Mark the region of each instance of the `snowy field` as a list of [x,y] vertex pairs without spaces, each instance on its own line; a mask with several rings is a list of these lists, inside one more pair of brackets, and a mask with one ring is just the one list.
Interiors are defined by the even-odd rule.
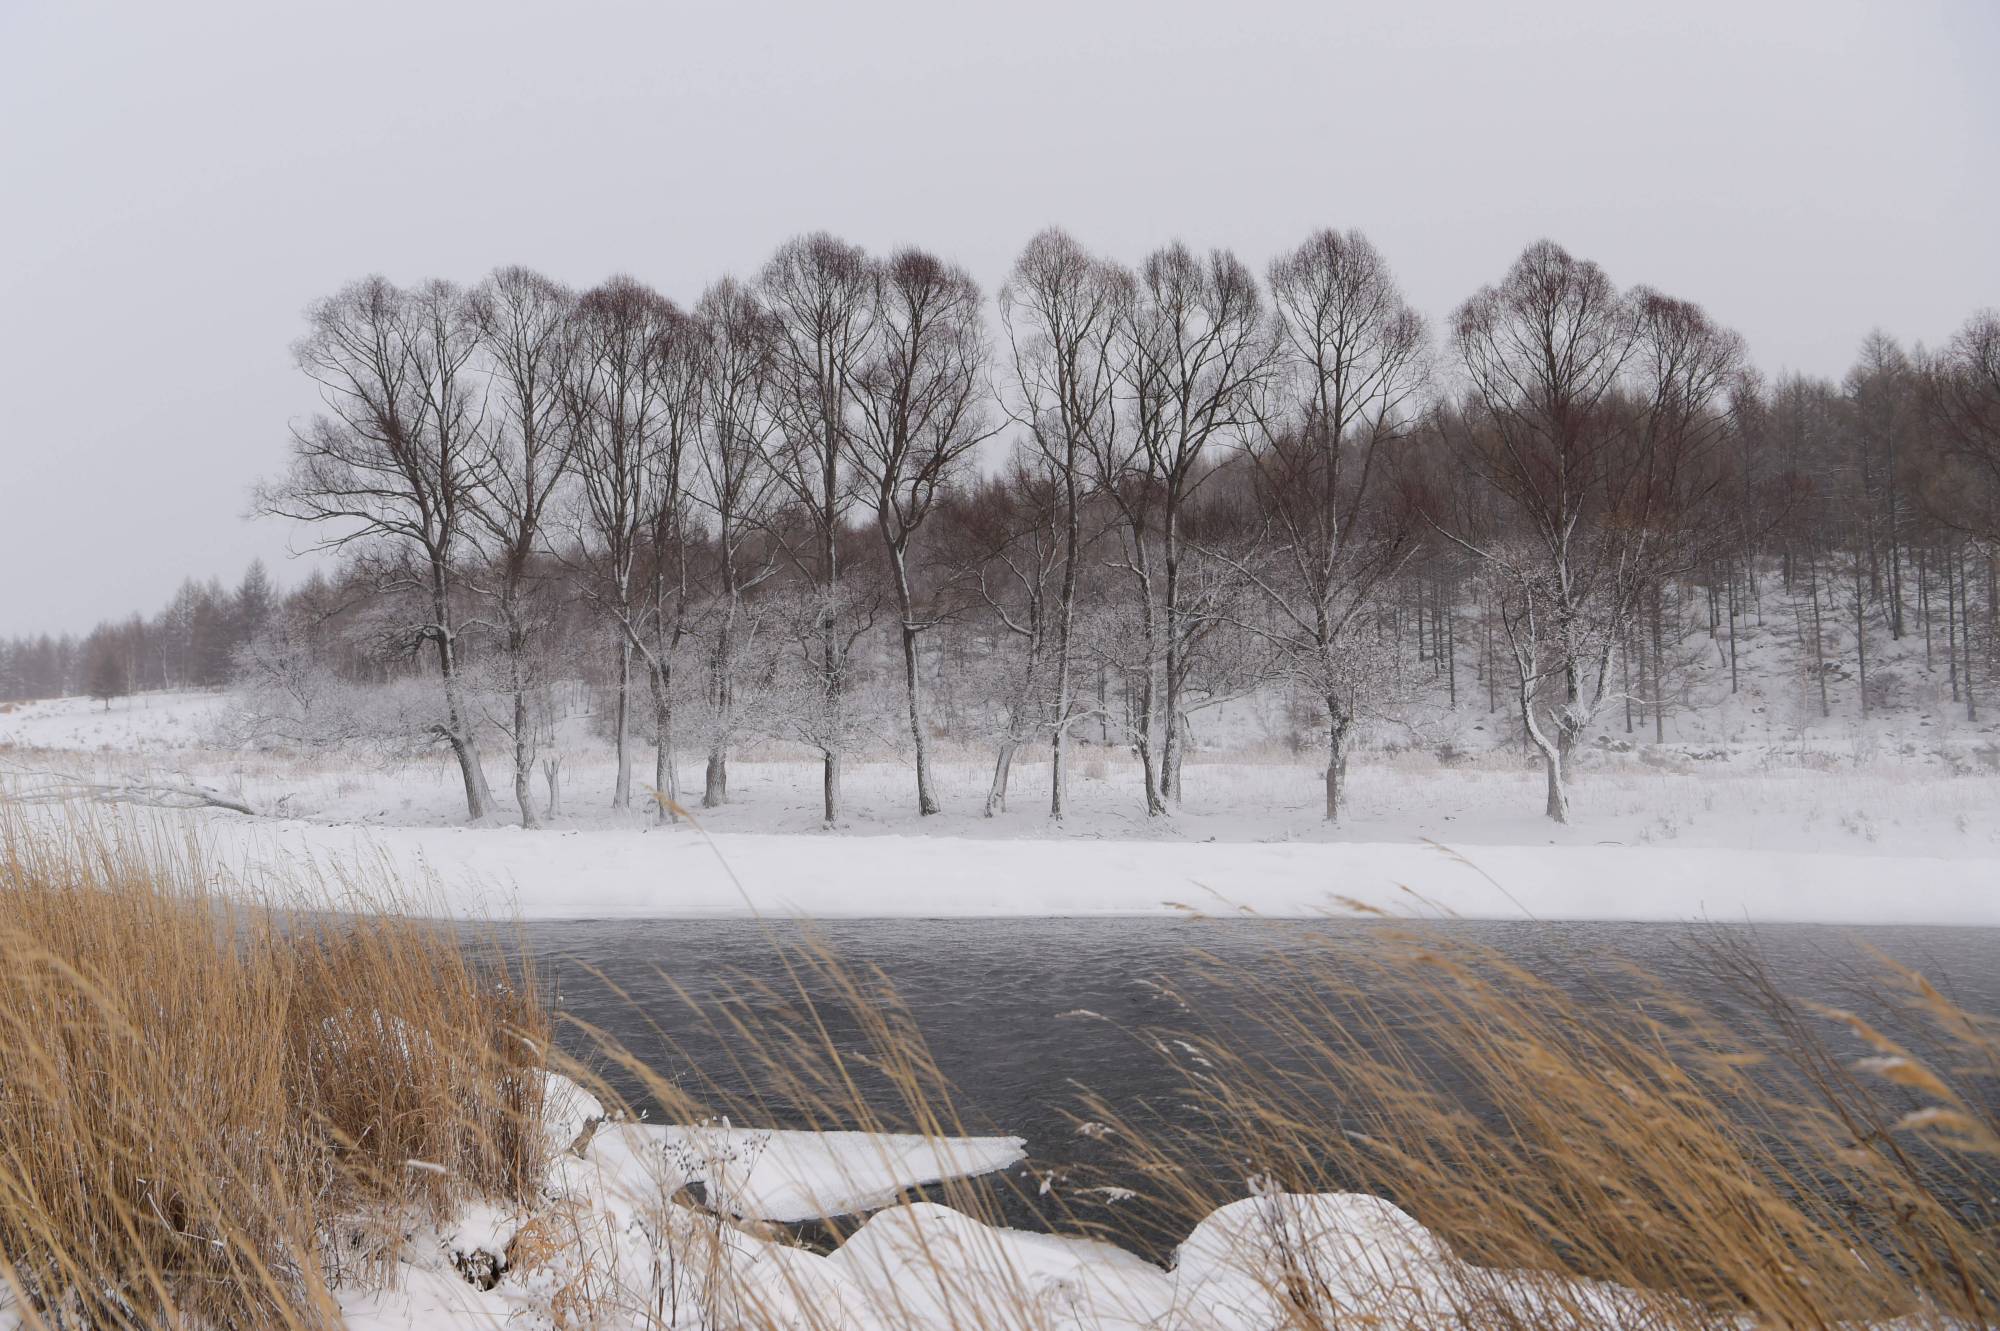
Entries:
[[[1740,723],[1737,734],[1638,746],[1615,734],[1582,756],[1574,784],[1575,823],[1558,828],[1541,816],[1542,773],[1512,746],[1373,747],[1352,762],[1349,816],[1331,830],[1319,817],[1321,772],[1305,757],[1258,739],[1254,714],[1223,718],[1233,743],[1213,743],[1187,764],[1185,807],[1169,820],[1142,817],[1135,762],[1120,750],[1084,744],[1072,769],[1071,816],[1059,826],[1047,819],[1047,764],[1017,760],[1009,809],[990,820],[978,814],[989,774],[984,755],[944,753],[935,765],[944,814],[915,817],[908,764],[891,756],[848,764],[846,825],[830,833],[819,826],[819,767],[802,754],[752,747],[731,762],[731,802],[690,826],[657,827],[648,810],[611,808],[612,761],[603,743],[581,733],[565,744],[564,816],[535,833],[512,827],[503,771],[487,759],[501,813],[482,826],[465,826],[456,768],[442,755],[397,759],[236,751],[221,747],[231,700],[211,693],[121,699],[108,709],[78,699],[20,705],[0,716],[0,761],[14,790],[37,788],[55,771],[105,780],[146,773],[240,794],[264,814],[189,813],[204,825],[217,860],[254,881],[263,865],[387,864],[450,913],[548,918],[695,915],[960,916],[1250,911],[1299,916],[1352,908],[1484,918],[2000,923],[2000,785],[1990,729],[1916,710],[1864,726],[1840,718],[1811,730]],[[1469,712],[1458,735],[1475,741],[1489,718]],[[686,755],[681,781],[698,782],[699,762]]]

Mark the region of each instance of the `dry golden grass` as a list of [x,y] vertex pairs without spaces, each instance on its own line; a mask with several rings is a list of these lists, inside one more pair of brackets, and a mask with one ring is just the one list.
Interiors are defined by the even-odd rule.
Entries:
[[[1181,1026],[1131,1032],[1178,1070],[1177,1113],[1135,1122],[1086,1090],[1074,1116],[1119,1147],[1115,1184],[1145,1182],[1134,1211],[1149,1217],[1144,1233],[1091,1232],[1150,1250],[1246,1193],[1361,1192],[1390,1199],[1450,1245],[1455,1262],[1377,1253],[1368,1272],[1328,1269],[1329,1253],[1368,1251],[1369,1230],[1318,1232],[1309,1214],[1275,1205],[1242,1265],[1266,1272],[1284,1331],[1376,1327],[1726,1328],[1882,1325],[1960,1330],[2000,1323],[2000,1023],[1964,1010],[1915,973],[1882,961],[1872,997],[1897,1037],[1853,1014],[1790,1001],[1739,934],[1701,941],[1722,1004],[1709,1005],[1631,969],[1611,993],[1580,993],[1435,929],[1400,928],[1360,950],[1333,924],[1298,926],[1309,942],[1253,966],[1204,954],[1188,969]],[[948,1136],[965,1132],[946,1078],[886,975],[848,965],[817,941],[791,947],[773,940],[778,980],[743,978],[727,1000],[684,1004],[655,1034],[704,1022],[738,1058],[729,1081],[762,1088],[756,1097],[722,1094],[687,1057],[672,1081],[594,1029],[584,1035],[673,1121],[715,1116]],[[980,1285],[953,1327],[1054,1326],[1032,1289],[1001,1271]],[[1021,1186],[1010,1178],[927,1189],[928,1196],[996,1224],[995,1189]],[[924,1278],[947,1290],[967,1274],[942,1260]],[[1084,1231],[1057,1200],[1057,1227]]]
[[0,1278],[34,1325],[111,1327],[320,1326],[333,1320],[330,1288],[385,1259],[384,1234],[412,1214],[442,1217],[470,1197],[525,1199],[538,1170],[539,1072],[550,1026],[531,975],[445,926],[388,913],[318,914],[299,901],[250,901],[216,892],[196,844],[115,822],[20,822],[0,813]]
[[[1310,946],[1253,969],[1207,958],[1186,993],[1228,991],[1228,1009],[1250,1017],[1225,1029],[1140,1033],[1176,1057],[1195,1120],[1178,1133],[1124,1123],[1109,1103],[1086,1099],[1085,1115],[1111,1125],[1131,1171],[1151,1181],[1151,1204],[1189,1223],[1235,1196],[1214,1184],[1215,1146],[1283,1192],[1359,1191],[1391,1199],[1448,1242],[1465,1264],[1448,1269],[1419,1325],[1515,1326],[1529,1301],[1535,1326],[1828,1326],[1909,1318],[1908,1326],[1991,1326],[2000,1314],[2000,1023],[1964,1011],[1915,974],[1883,962],[1874,996],[1908,1035],[1904,1044],[1850,1013],[1799,1005],[1782,994],[1742,936],[1703,942],[1717,988],[1751,1003],[1730,1018],[1633,970],[1613,992],[1580,996],[1490,950],[1415,928],[1368,948]],[[1286,1253],[1284,1300],[1301,1328],[1332,1328],[1354,1312],[1316,1290],[1309,1252]],[[1639,1292],[1608,1309],[1597,1280]],[[1437,1067],[1456,1069],[1455,1085],[1441,1084]]]
[[[1746,945],[1716,941],[1709,956],[1720,1002],[1704,1003],[1633,972],[1604,994],[1581,993],[1433,930],[1383,931],[1364,949],[1329,924],[1309,927],[1255,966],[1203,954],[1182,969],[1180,1024],[1131,1032],[1178,1070],[1171,1112],[1137,1122],[1083,1091],[1076,1114],[1116,1146],[1150,1245],[1253,1191],[1274,1201],[1243,1268],[1263,1273],[1276,1327],[1826,1328],[1884,1322],[1943,1330],[2000,1324],[2000,1026],[1884,961],[1868,1016],[1791,1002]],[[671,1191],[648,1218],[663,1254],[648,1289],[619,1286],[604,1216],[578,1200],[540,1198],[539,1074],[550,1058],[612,1103],[615,1080],[665,1119],[964,1135],[948,1080],[888,978],[819,947],[773,944],[773,964],[719,1003],[680,993],[681,1012],[653,1014],[661,1040],[703,1022],[733,1066],[661,1069],[587,1026],[570,1033],[602,1075],[555,1055],[534,976],[503,947],[388,911],[324,913],[218,891],[195,843],[130,833],[125,824],[26,827],[0,820],[0,1276],[36,1327],[316,1327],[334,1324],[333,1289],[382,1281],[411,1218],[442,1219],[473,1198],[501,1199],[528,1215],[509,1251],[517,1279],[543,1278],[558,1326],[663,1326],[667,1293],[684,1325],[845,1327],[833,1310],[813,1311],[810,1263],[793,1286],[739,1284],[724,1254],[738,1225]],[[1444,1263],[1367,1247],[1368,1232],[1311,1234],[1280,1193],[1363,1192],[1391,1199],[1451,1246]],[[1002,1269],[973,1280],[952,1252],[909,1277],[946,1291],[954,1328],[1067,1327],[1031,1283]],[[929,1198],[999,1224],[994,1188],[1035,1186],[1013,1177],[927,1188]],[[876,1323],[897,1327],[903,1291],[888,1291]],[[333,883],[350,900],[368,874]]]

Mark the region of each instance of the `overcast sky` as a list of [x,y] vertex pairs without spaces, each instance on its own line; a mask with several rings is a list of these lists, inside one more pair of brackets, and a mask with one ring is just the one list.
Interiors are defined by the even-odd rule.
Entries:
[[288,356],[307,301],[365,273],[474,280],[498,263],[527,263],[575,285],[627,270],[687,303],[717,274],[751,271],[788,234],[825,227],[876,250],[916,241],[965,263],[991,291],[1024,241],[1050,222],[1129,262],[1168,239],[1233,247],[1256,268],[1321,225],[1364,228],[1435,320],[1544,234],[1603,264],[1619,284],[1645,282],[1697,301],[1746,334],[1760,366],[1838,375],[1869,328],[1935,343],[2000,290],[2000,5],[1991,0],[1575,0],[1054,3],[519,3],[88,3],[0,0],[0,633],[86,628],[101,617],[157,608],[186,573],[234,580],[260,554],[288,584],[301,534],[245,515],[249,483],[283,464],[289,423],[315,404]]

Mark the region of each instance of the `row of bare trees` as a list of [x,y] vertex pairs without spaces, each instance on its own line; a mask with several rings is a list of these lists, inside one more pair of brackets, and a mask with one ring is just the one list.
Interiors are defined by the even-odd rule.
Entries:
[[523,269],[504,269],[469,291],[436,281],[409,290],[370,278],[315,306],[295,355],[320,388],[326,410],[295,432],[289,471],[258,491],[263,510],[310,523],[383,593],[422,608],[404,636],[432,653],[443,696],[433,730],[461,764],[469,813],[481,817],[491,807],[464,687],[462,635],[473,629],[496,639],[506,661],[515,795],[524,823],[536,820],[529,787],[536,755],[535,694],[548,682],[551,585],[585,596],[616,630],[616,803],[631,803],[636,672],[645,678],[663,818],[678,799],[676,707],[691,647],[701,684],[707,759],[703,803],[727,799],[728,757],[744,703],[746,657],[772,607],[748,604],[773,578],[783,585],[791,643],[811,667],[813,706],[793,710],[802,737],[822,753],[826,820],[840,817],[841,763],[853,734],[845,709],[853,648],[879,617],[879,587],[850,587],[844,568],[859,523],[874,528],[892,573],[904,649],[910,734],[919,747],[919,804],[936,809],[926,783],[917,637],[923,629],[909,553],[932,509],[991,427],[984,403],[987,345],[979,290],[962,271],[914,249],[878,261],[825,234],[788,243],[752,284],[720,281],[689,312],[627,277],[578,295]]
[[[1234,254],[1168,245],[1129,270],[1053,229],[1031,240],[998,293],[998,354],[979,289],[963,271],[918,250],[878,259],[823,233],[786,243],[751,283],[721,280],[689,311],[626,277],[577,296],[526,270],[503,270],[469,292],[437,281],[407,291],[371,278],[316,306],[297,354],[328,407],[295,436],[290,472],[260,493],[265,510],[316,523],[387,591],[415,593],[424,610],[409,632],[433,651],[444,698],[435,733],[458,756],[474,817],[490,805],[458,674],[465,625],[495,633],[507,664],[516,802],[532,823],[533,696],[546,671],[536,588],[553,580],[589,599],[616,628],[616,804],[632,799],[634,668],[646,679],[657,789],[677,802],[679,671],[698,674],[707,806],[722,803],[746,694],[777,673],[753,668],[755,640],[782,639],[795,683],[790,725],[822,758],[824,819],[840,819],[842,761],[859,734],[849,704],[856,651],[888,611],[899,643],[918,812],[936,811],[927,754],[922,635],[980,610],[1016,647],[990,804],[1003,801],[1013,751],[1039,734],[1050,746],[1050,815],[1063,817],[1067,747],[1089,707],[1078,625],[1087,614],[1124,619],[1111,649],[1149,816],[1180,799],[1190,688],[1213,640],[1312,696],[1324,716],[1327,817],[1338,816],[1349,733],[1383,692],[1379,593],[1416,557],[1460,556],[1497,617],[1521,724],[1546,767],[1548,816],[1568,818],[1567,764],[1609,699],[1631,691],[1619,655],[1673,589],[1720,560],[1740,563],[1802,506],[1827,517],[1810,470],[1752,458],[1748,404],[1761,400],[1740,339],[1691,304],[1645,288],[1620,291],[1597,266],[1541,241],[1453,315],[1444,365],[1378,252],[1362,235],[1320,232],[1255,276]],[[1982,515],[1951,507],[1991,490],[1990,319],[1903,379],[1923,440],[1878,421],[1891,348],[1874,341],[1843,398],[1861,460],[1859,524],[1869,560],[1879,560],[1876,509],[1886,502],[1888,598],[1899,633],[1906,487],[1931,523],[1982,535]],[[969,484],[976,450],[1012,425],[1015,461],[994,482]],[[977,502],[1017,517],[995,529],[958,514],[946,539],[925,541],[933,513]],[[871,529],[880,544],[856,578],[856,536]],[[1897,451],[1935,469],[1913,487]]]
[[347,670],[419,670],[437,686],[422,727],[457,758],[473,817],[492,811],[480,743],[504,736],[521,820],[535,824],[537,759],[554,794],[549,689],[580,672],[607,684],[619,806],[633,801],[635,755],[650,740],[662,819],[681,798],[678,753],[701,754],[703,804],[727,800],[729,755],[746,733],[784,735],[819,754],[825,821],[840,820],[843,758],[883,731],[856,688],[893,668],[918,813],[934,813],[932,693],[977,680],[978,735],[995,754],[986,812],[1003,808],[1016,755],[1046,748],[1051,816],[1063,817],[1070,747],[1092,729],[1136,754],[1146,814],[1165,815],[1182,799],[1191,715],[1222,700],[1277,686],[1309,707],[1325,748],[1325,816],[1337,818],[1354,727],[1411,701],[1410,637],[1455,704],[1466,625],[1490,709],[1507,708],[1547,773],[1547,814],[1565,820],[1574,750],[1614,701],[1664,724],[1680,625],[1700,594],[1735,681],[1737,625],[1775,594],[1791,607],[1825,707],[1838,623],[1849,624],[1866,709],[1871,636],[1939,635],[1955,697],[1990,669],[2000,489],[2000,321],[1983,314],[1938,352],[1909,354],[1876,336],[1845,383],[1759,380],[1739,338],[1691,304],[1642,287],[1619,290],[1597,266],[1540,241],[1433,334],[1360,233],[1318,232],[1256,274],[1233,254],[1168,245],[1130,269],[1052,229],[1029,242],[991,304],[965,271],[918,249],[877,257],[822,233],[787,242],[751,281],[719,280],[689,309],[626,277],[578,294],[526,269],[499,270],[475,287],[364,280],[314,306],[296,354],[325,408],[294,431],[288,470],[258,491],[262,510],[307,522],[345,559],[338,592],[304,599],[347,627],[312,653]]

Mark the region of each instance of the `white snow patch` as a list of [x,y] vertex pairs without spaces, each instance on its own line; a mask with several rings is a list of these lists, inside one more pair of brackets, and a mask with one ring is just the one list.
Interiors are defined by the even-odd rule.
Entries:
[[566,1195],[603,1198],[630,1210],[655,1203],[694,1181],[703,1185],[710,1206],[743,1219],[794,1222],[855,1214],[891,1205],[914,1187],[1005,1170],[1025,1157],[1025,1144],[1016,1137],[928,1138],[920,1135],[762,1130],[727,1125],[669,1126],[625,1122],[600,1125],[580,1159],[559,1157],[552,1166],[551,1191]]

